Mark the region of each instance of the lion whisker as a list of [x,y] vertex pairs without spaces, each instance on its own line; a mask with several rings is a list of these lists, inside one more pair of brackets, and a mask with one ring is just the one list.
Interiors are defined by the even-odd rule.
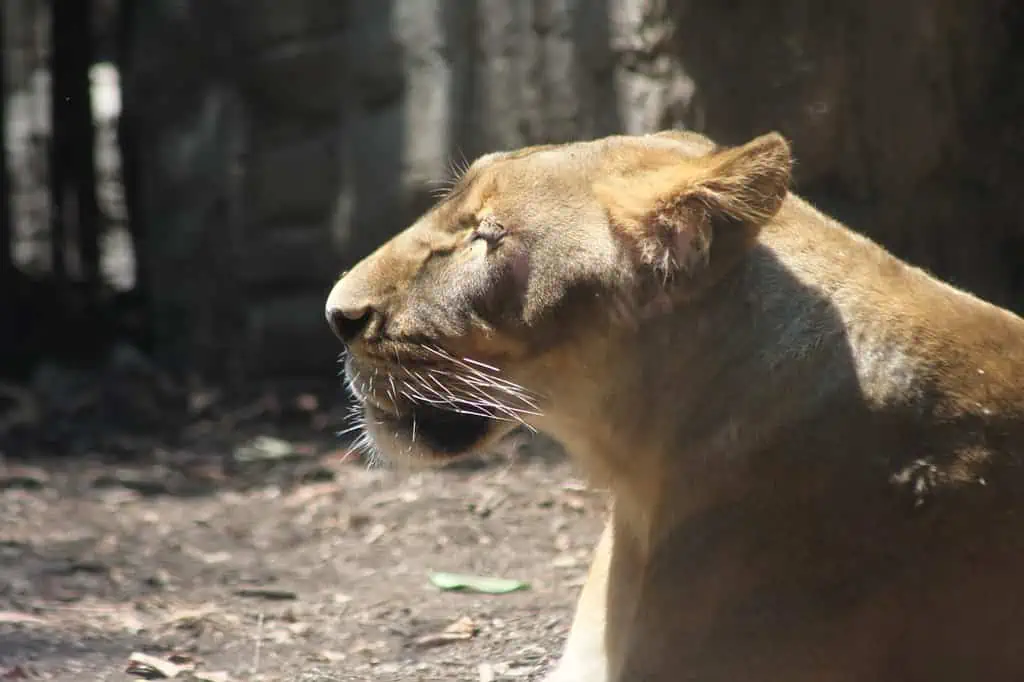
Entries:
[[[375,366],[367,378],[354,370],[345,376],[345,386],[353,395],[376,394],[381,387],[383,395],[397,408],[402,400],[414,405],[426,405],[453,413],[522,425],[531,430],[536,430],[524,420],[526,416],[542,416],[536,395],[523,386],[498,376],[500,368],[469,358],[457,358],[438,346],[424,345],[424,349],[442,360],[441,366],[417,370],[403,365],[397,351],[394,358],[395,368],[387,372]],[[379,458],[375,443],[367,428],[365,409],[357,404],[349,410],[348,425],[337,434],[340,438],[353,433],[359,433],[343,455],[343,461],[356,453],[365,457],[371,467]],[[415,443],[421,429],[414,409],[411,413],[410,442]],[[339,355],[339,361],[347,360],[347,351]],[[378,378],[386,378],[386,385],[379,386]]]
[[[494,383],[488,380],[483,380],[472,377],[468,377],[460,373],[446,373],[446,378],[458,383],[468,390],[472,391],[474,395],[485,395],[489,401],[499,402],[503,405],[522,414],[531,414],[540,417],[539,407],[532,398],[521,392]],[[506,396],[526,405],[529,409],[509,404],[505,398],[497,396],[488,391],[498,391]],[[437,381],[436,377],[432,378]]]
[[[440,354],[461,369],[465,370],[469,375],[488,382],[497,387],[501,386],[518,394],[532,394],[525,387],[495,375],[482,372],[477,368],[442,351],[441,350]],[[483,363],[479,363],[481,366],[490,368],[490,366]],[[496,368],[491,368],[496,372],[501,372]],[[440,349],[434,349],[436,353]]]
[[420,375],[410,373],[417,381],[417,387],[438,396],[439,400],[435,401],[426,399],[417,391],[412,391],[420,399],[435,405],[439,405],[456,413],[480,416],[501,421],[516,421],[523,424],[522,418],[516,413],[516,409],[495,400],[490,396],[478,392],[469,397],[456,395],[448,387],[438,381],[436,377],[427,376],[443,390],[444,394],[425,382],[424,378]]
[[348,426],[341,430],[336,433],[337,438],[343,437],[351,433],[363,428],[363,423],[357,423]]
[[491,365],[466,357],[462,357],[461,361],[469,364],[475,366],[491,371],[495,373],[500,373],[499,369]]
[[[451,378],[460,380],[463,385],[469,389],[470,398],[464,398],[459,396],[439,380],[433,372],[427,374],[426,378],[433,382],[443,389],[453,403],[470,402],[479,406],[484,405],[507,415],[514,420],[524,424],[521,414],[530,414],[530,412],[516,406],[510,405],[481,389],[490,388],[489,384],[468,380],[456,374],[449,374]],[[428,388],[423,377],[417,377],[424,388]]]
[[[471,375],[487,382],[496,388],[504,388],[508,392],[517,396],[532,395],[525,387],[497,376],[483,372],[478,368],[484,368],[495,373],[500,373],[500,369],[479,361],[468,358],[459,359],[440,348],[432,345],[423,345],[424,349],[438,356],[467,371]],[[449,376],[460,377],[459,373],[449,373]]]
[[540,417],[539,407],[530,397],[522,393],[488,381],[482,381],[456,374],[451,377],[454,380],[480,390],[493,389],[501,392],[523,403],[531,409],[527,411],[517,407],[512,408],[527,414],[533,414]]

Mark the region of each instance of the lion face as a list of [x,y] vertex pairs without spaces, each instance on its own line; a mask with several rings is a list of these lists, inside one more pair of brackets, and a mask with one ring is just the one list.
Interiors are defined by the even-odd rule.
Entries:
[[559,394],[596,371],[588,357],[607,356],[609,343],[628,343],[629,334],[641,334],[644,315],[669,313],[672,306],[712,284],[752,242],[760,226],[777,212],[786,194],[790,168],[789,147],[779,135],[767,135],[735,149],[717,150],[706,138],[690,133],[662,133],[656,135],[612,138],[487,155],[476,160],[435,207],[342,276],[326,300],[327,321],[346,346],[345,375],[359,403],[367,444],[400,462],[441,461],[487,446],[519,424],[543,427],[544,415],[559,403]]

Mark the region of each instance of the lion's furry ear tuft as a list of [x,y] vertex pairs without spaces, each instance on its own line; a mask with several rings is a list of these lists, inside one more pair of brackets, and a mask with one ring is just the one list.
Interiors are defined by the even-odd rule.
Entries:
[[663,158],[640,169],[599,183],[596,189],[617,229],[636,245],[641,259],[669,279],[679,272],[695,276],[717,261],[726,264],[750,245],[760,228],[777,214],[787,196],[792,167],[790,147],[781,135],[770,132],[738,147],[722,149],[701,157],[678,158],[666,163]]
[[691,189],[690,198],[704,202],[710,211],[744,223],[766,223],[778,212],[788,192],[792,168],[792,159],[789,145],[779,133],[770,133],[759,137],[742,146],[729,149],[709,157],[711,165],[704,177],[697,180]]

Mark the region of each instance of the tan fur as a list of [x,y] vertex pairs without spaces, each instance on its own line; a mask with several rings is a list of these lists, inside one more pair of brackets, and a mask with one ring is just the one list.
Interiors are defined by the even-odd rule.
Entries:
[[[348,377],[363,404],[373,446],[400,462],[433,462],[488,444],[521,420],[560,439],[594,482],[611,490],[615,505],[581,598],[563,658],[549,680],[560,682],[1018,682],[1024,675],[1024,321],[905,264],[787,191],[791,164],[788,144],[774,133],[726,150],[693,133],[668,132],[490,154],[476,162],[444,201],[339,280],[327,301],[328,316],[346,341]],[[459,409],[475,400],[508,423],[468,417],[447,423],[427,406]]]

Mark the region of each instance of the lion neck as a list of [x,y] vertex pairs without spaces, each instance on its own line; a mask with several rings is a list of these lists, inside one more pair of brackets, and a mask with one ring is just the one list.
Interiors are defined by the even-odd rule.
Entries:
[[629,530],[642,547],[654,546],[659,538],[694,515],[757,493],[756,487],[766,484],[749,475],[752,455],[765,450],[785,427],[805,421],[822,403],[838,398],[856,403],[859,399],[857,370],[852,361],[843,318],[821,290],[808,286],[769,248],[759,244],[749,258],[700,299],[642,323],[637,329],[614,329],[560,365],[573,367],[572,380],[561,382],[551,393],[551,412],[537,425],[562,441],[594,483],[609,489],[615,500],[617,527]]

